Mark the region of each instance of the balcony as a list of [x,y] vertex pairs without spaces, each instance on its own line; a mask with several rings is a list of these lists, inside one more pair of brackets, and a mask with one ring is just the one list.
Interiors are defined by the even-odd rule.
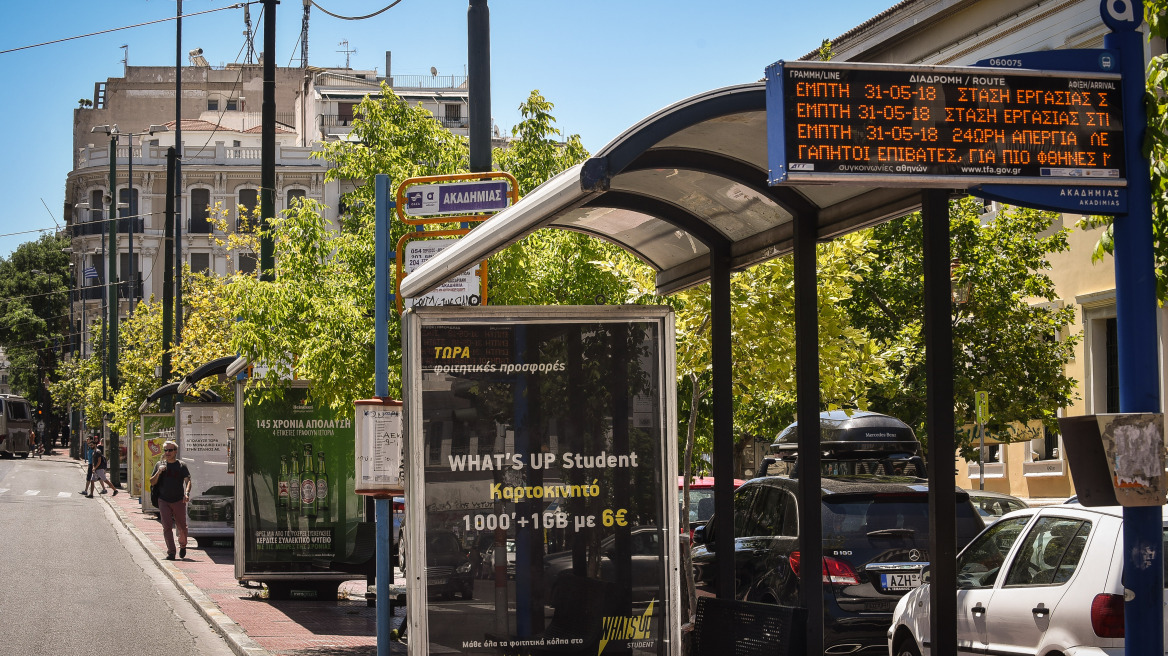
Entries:
[[141,300],[143,296],[143,281],[142,276],[139,272],[137,275],[137,284],[133,285],[131,281],[127,280],[118,283],[118,295],[119,299],[131,299],[131,291],[134,292],[133,296],[134,300]]
[[[219,141],[201,148],[202,144],[184,141],[186,147],[183,157],[183,165],[259,166],[261,162],[261,147],[233,147]],[[324,160],[311,160],[311,154],[319,148],[313,146],[305,147],[285,145],[277,142],[275,157],[277,166],[310,166],[325,167]],[[109,168],[109,146],[79,147],[77,158],[77,169],[96,167]],[[155,167],[165,168],[166,147],[148,145],[134,148],[134,166]],[[120,147],[116,163],[119,171],[124,170],[128,162],[129,147]]]
[[[93,235],[103,235],[107,234],[109,224],[105,221],[98,221],[74,223],[72,227],[74,237],[79,237]],[[117,220],[117,231],[121,234],[128,234],[132,231],[137,234],[144,234],[144,221],[143,217],[134,217],[132,218],[121,218]]]

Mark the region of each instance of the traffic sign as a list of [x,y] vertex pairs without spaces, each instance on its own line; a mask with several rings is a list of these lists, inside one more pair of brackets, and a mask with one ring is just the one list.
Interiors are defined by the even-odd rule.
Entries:
[[988,392],[984,391],[975,391],[975,407],[976,423],[984,425],[988,420]]
[[402,221],[413,224],[447,222],[455,220],[484,220],[493,214],[506,208],[518,200],[518,185],[514,177],[504,172],[482,173],[416,177],[407,179],[399,186],[397,194],[397,213]]

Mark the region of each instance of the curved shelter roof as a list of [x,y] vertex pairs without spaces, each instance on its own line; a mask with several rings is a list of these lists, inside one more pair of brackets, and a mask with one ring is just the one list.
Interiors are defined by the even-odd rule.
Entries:
[[572,230],[605,239],[636,255],[657,271],[657,291],[665,295],[703,282],[709,278],[710,246],[729,249],[731,270],[739,270],[792,251],[793,216],[805,213],[816,216],[819,239],[826,239],[905,214],[920,205],[919,189],[835,184],[808,184],[768,187],[765,83],[758,82],[712,90],[678,102],[636,123],[586,161],[555,176],[510,207],[486,221],[402,280],[401,293],[406,298],[419,296],[538,229],[548,227]]

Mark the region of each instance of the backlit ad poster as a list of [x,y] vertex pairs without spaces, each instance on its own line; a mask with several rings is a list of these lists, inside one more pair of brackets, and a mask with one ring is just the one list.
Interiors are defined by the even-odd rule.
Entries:
[[235,426],[234,403],[178,403],[175,410],[177,421],[176,429],[179,439],[179,457],[190,471],[192,484],[190,500],[187,505],[188,533],[197,537],[232,537],[234,533],[234,476],[228,472],[228,429]]
[[665,655],[679,637],[679,584],[676,481],[676,429],[673,315],[667,308],[634,306],[580,307],[535,307],[417,308],[405,313],[403,379],[407,444],[407,606],[411,656],[434,653],[533,655]]
[[[299,383],[284,390],[278,398],[272,391],[248,390],[242,404],[242,414],[236,428],[235,479],[241,505],[236,528],[236,577],[255,580],[304,579],[315,575],[337,577],[329,568],[329,561],[346,559],[353,551],[357,526],[363,516],[363,500],[354,493],[354,433],[352,419],[341,412],[314,402],[307,387]],[[339,578],[354,578],[350,573]]]
[[163,459],[163,445],[165,441],[175,439],[175,419],[173,413],[154,413],[141,415],[140,419],[141,423],[143,456],[139,463],[139,476],[142,480],[141,508],[143,512],[159,512],[152,504],[150,498],[151,485],[149,480],[159,461]]

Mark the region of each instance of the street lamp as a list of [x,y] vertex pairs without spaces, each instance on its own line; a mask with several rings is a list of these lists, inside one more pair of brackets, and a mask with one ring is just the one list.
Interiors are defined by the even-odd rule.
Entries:
[[[134,237],[136,221],[138,217],[137,198],[134,192],[133,173],[133,143],[134,137],[151,136],[158,132],[166,132],[170,130],[164,125],[151,124],[145,132],[119,132],[118,125],[98,125],[90,129],[92,133],[103,132],[115,142],[121,136],[129,137],[128,148],[128,182],[127,189],[130,221],[129,228],[129,240],[128,253],[131,267],[135,269],[134,250]],[[138,290],[138,271],[132,269],[130,273],[129,312],[133,314]],[[116,161],[111,160],[111,168],[116,167]]]

